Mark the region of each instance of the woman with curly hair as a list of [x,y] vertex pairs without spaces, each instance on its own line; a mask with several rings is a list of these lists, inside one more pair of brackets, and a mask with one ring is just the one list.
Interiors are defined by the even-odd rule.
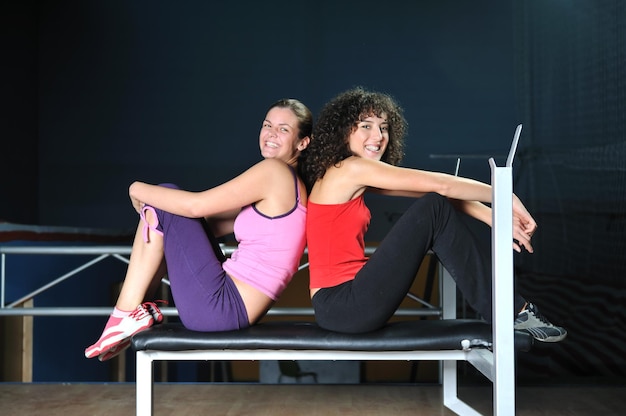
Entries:
[[[483,203],[491,203],[492,194],[491,185],[466,178],[397,166],[403,155],[403,141],[407,131],[407,125],[401,108],[391,96],[357,87],[340,94],[324,106],[314,127],[311,143],[301,156],[300,169],[310,191],[307,218],[307,238],[310,268],[310,292],[317,322],[322,327],[333,331],[353,333],[372,331],[383,326],[394,313],[407,293],[427,252],[431,249],[450,273],[470,305],[486,320],[491,321],[491,266],[487,253],[482,250],[457,211],[463,212],[491,226],[491,209]],[[369,259],[364,254],[364,237],[372,217],[364,201],[365,192],[416,198],[414,202],[391,229]],[[560,341],[567,335],[564,329],[553,325],[540,315],[536,306],[516,294],[515,311],[511,311],[517,329],[525,329],[539,341],[550,342]],[[514,231],[513,249],[532,251],[531,238],[538,225],[518,198],[514,196],[513,205]]]

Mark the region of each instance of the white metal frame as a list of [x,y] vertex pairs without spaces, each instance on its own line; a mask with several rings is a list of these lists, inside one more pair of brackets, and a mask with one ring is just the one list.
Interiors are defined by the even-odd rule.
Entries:
[[[128,264],[128,257],[131,252],[131,246],[10,246],[0,246],[0,316],[6,315],[107,315],[111,313],[112,308],[82,308],[76,307],[22,308],[16,307],[31,299],[45,291],[110,257]],[[7,279],[6,266],[8,254],[13,255],[81,255],[94,257],[89,260],[16,300],[8,304],[6,302],[6,283]]]
[[[141,416],[153,415],[154,403],[153,361],[160,361],[249,360],[329,360],[333,361],[342,360],[404,360],[408,361],[427,360],[442,360],[446,363],[454,364],[458,361],[483,362],[482,368],[488,368],[491,362],[489,355],[484,355],[478,350],[412,351],[370,351],[318,350],[199,350],[177,351],[159,351],[149,350],[136,352],[136,415]],[[449,375],[450,369],[444,372],[443,382],[444,400],[445,406],[461,415],[479,415],[481,414],[457,397],[456,367],[454,373]],[[491,375],[488,371],[486,376],[491,379]]]

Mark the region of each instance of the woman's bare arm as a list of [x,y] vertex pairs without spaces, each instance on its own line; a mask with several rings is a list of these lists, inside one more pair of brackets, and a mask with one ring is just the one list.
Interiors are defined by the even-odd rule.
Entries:
[[263,200],[271,192],[274,185],[269,179],[273,177],[277,168],[288,169],[282,160],[266,159],[256,164],[238,176],[220,185],[201,192],[197,192],[167,188],[140,182],[134,182],[129,189],[131,200],[136,210],[140,210],[142,204],[147,204],[177,215],[193,218],[208,217],[222,213],[231,212],[253,203]]

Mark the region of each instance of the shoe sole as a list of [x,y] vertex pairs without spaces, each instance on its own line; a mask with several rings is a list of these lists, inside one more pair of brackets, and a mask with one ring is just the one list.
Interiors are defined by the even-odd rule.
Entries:
[[106,352],[102,353],[98,356],[99,361],[103,362],[111,359],[117,356],[123,352],[129,347],[131,342],[131,338],[130,337],[123,340],[118,344]]
[[545,339],[533,338],[537,341],[547,343],[554,343],[559,342],[561,341],[567,337],[567,334],[565,334],[560,336],[554,337],[549,337]]
[[85,357],[90,359],[98,356],[106,352],[115,347],[127,337],[118,338],[124,333],[119,333],[115,335],[104,341],[99,345],[95,347],[90,350],[85,350]]
[[545,343],[552,343],[559,342],[566,338],[567,336],[567,332],[561,335],[555,336],[549,336],[545,338],[540,338],[536,336],[533,332],[533,328],[514,328],[517,330],[525,332],[532,336],[534,340]]

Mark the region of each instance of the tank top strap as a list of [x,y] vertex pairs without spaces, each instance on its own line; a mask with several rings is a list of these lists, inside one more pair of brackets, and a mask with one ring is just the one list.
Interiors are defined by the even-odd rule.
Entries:
[[296,195],[296,202],[295,207],[300,201],[300,189],[298,185],[298,181],[297,174],[295,168],[290,165],[288,165],[291,171],[294,178],[295,189]]

